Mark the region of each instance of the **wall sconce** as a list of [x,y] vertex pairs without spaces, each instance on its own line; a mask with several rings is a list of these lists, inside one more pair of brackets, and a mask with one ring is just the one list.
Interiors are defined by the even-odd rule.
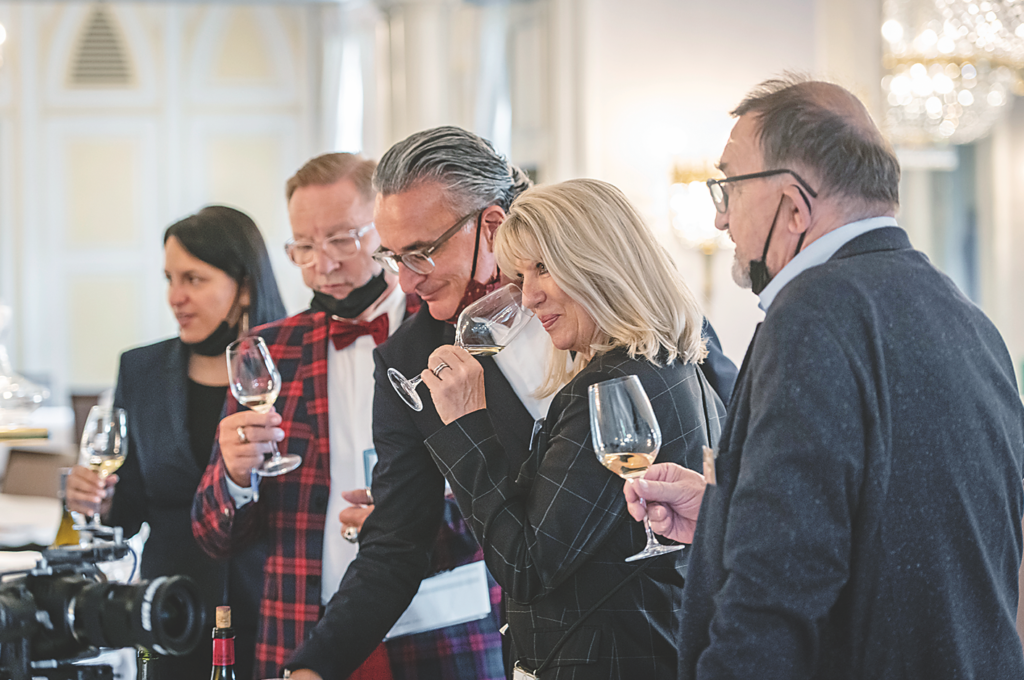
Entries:
[[707,189],[706,180],[721,174],[710,161],[701,164],[677,165],[673,168],[669,202],[672,233],[683,246],[699,250],[704,255],[703,290],[705,301],[710,302],[713,291],[713,261],[715,253],[721,248],[734,247],[727,234],[715,228],[716,210]]

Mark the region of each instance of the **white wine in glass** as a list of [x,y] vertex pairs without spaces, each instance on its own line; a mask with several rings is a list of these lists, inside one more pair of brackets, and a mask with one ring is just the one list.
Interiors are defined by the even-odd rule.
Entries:
[[[601,464],[623,479],[642,478],[654,461],[662,443],[661,431],[649,400],[637,376],[631,375],[594,384],[588,390],[592,439],[595,453]],[[684,545],[662,545],[656,539],[645,515],[644,522],[647,544],[641,552],[626,558],[628,562],[684,549]]]
[[[90,409],[83,431],[80,447],[80,464],[98,472],[102,480],[117,471],[125,461],[128,447],[127,430],[127,418],[124,409],[100,405],[95,405]],[[75,530],[86,530],[95,533],[109,533],[110,528],[102,525],[99,506],[86,525],[75,526]]]
[[[512,341],[535,315],[522,305],[522,292],[518,285],[510,283],[486,295],[465,308],[457,319],[455,345],[463,348],[475,356],[495,356]],[[415,390],[423,379],[419,376],[409,379],[396,369],[390,367],[388,374],[391,384],[407,405],[415,411],[421,411],[424,403]]]
[[[230,391],[240,404],[263,415],[271,410],[279,394],[281,387],[281,377],[262,337],[256,336],[249,336],[230,343],[226,352]],[[272,454],[253,472],[262,476],[277,476],[292,471],[301,465],[303,459],[296,454],[281,455],[275,441],[270,440]]]

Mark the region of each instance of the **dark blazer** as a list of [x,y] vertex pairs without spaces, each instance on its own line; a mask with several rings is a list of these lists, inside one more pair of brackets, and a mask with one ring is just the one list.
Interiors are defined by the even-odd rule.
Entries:
[[724,428],[716,468],[718,486],[706,489],[685,589],[680,656],[680,678],[863,679],[1023,678],[1024,656],[1014,627],[1022,546],[1024,414],[1008,352],[993,324],[916,250],[900,228],[868,231],[845,245],[828,262],[799,274],[775,299],[748,350]]
[[[375,351],[374,438],[378,459],[373,481],[373,496],[378,503],[360,533],[360,551],[348,569],[337,594],[328,605],[324,618],[302,649],[289,663],[289,667],[330,668],[333,676],[344,677],[366,657],[404,611],[428,571],[431,546],[423,539],[436,532],[444,510],[444,480],[423,441],[444,426],[428,396],[420,413],[410,410],[393,390],[386,373],[392,366],[407,376],[417,375],[425,366],[430,353],[439,346],[454,343],[454,326],[432,318],[425,305]],[[511,458],[526,460],[534,421],[492,358],[480,358],[484,370],[487,399],[492,408],[494,430]],[[496,671],[492,666],[479,670],[479,677],[499,677],[503,674],[500,657]],[[732,365],[723,356],[708,365]],[[712,354],[721,355],[721,349],[710,343]]]
[[524,462],[517,451],[506,451],[495,435],[490,397],[487,409],[469,413],[431,436],[426,443],[454,491],[459,505],[484,549],[488,567],[505,590],[512,662],[519,661],[525,668],[536,671],[570,627],[585,615],[603,596],[641,566],[646,569],[590,615],[557,652],[541,678],[674,678],[677,669],[676,636],[687,552],[678,552],[654,558],[651,564],[624,562],[625,558],[640,551],[646,542],[643,526],[629,518],[622,492],[624,481],[600,465],[592,448],[587,387],[598,382],[636,374],[649,396],[664,439],[657,458],[700,470],[703,446],[717,444],[724,408],[698,368],[677,361],[661,368],[644,360],[631,359],[620,348],[596,357],[554,398],[533,453]]
[[[239,678],[251,678],[259,597],[262,587],[265,553],[261,542],[227,560],[214,560],[201,549],[192,535],[190,508],[203,471],[190,449],[187,419],[188,348],[177,338],[122,353],[114,404],[126,410],[128,419],[128,453],[121,469],[108,523],[124,527],[126,537],[136,534],[144,521],[149,523],[151,532],[143,552],[140,570],[142,579],[178,574],[190,575],[199,586],[208,611],[207,625],[213,625],[213,607],[224,604],[232,605],[236,642],[236,673]],[[164,663],[183,677],[192,677],[197,671],[208,675],[211,664],[211,645],[205,636],[193,654],[186,658],[168,658]]]

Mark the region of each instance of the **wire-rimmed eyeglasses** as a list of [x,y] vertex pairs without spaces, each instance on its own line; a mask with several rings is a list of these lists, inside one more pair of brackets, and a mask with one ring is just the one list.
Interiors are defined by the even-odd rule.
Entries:
[[372,255],[375,260],[395,273],[399,273],[399,263],[403,264],[415,273],[422,275],[430,274],[436,266],[432,258],[433,254],[460,230],[470,218],[478,217],[486,209],[480,209],[462,217],[439,237],[426,247],[412,250],[399,254],[381,247]]
[[817,198],[817,192],[812,189],[809,184],[794,171],[787,169],[774,169],[750,174],[733,176],[722,179],[708,179],[706,183],[717,211],[724,214],[728,209],[728,193],[723,185],[735,182],[784,174],[790,174],[796,179],[800,186],[808,192],[813,198]]
[[373,222],[359,228],[337,234],[321,242],[317,242],[289,239],[285,244],[285,251],[292,262],[301,267],[311,266],[315,260],[317,248],[320,248],[329,259],[338,262],[353,258],[361,249],[361,238],[374,226]]

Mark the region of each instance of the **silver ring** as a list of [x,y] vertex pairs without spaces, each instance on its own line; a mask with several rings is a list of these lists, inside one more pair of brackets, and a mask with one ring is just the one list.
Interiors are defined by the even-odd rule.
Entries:
[[369,505],[375,505],[374,500],[372,494],[371,488],[367,486],[364,490]]
[[357,528],[353,526],[346,526],[342,531],[342,537],[347,541],[351,543],[356,543],[358,540],[358,536],[359,532]]
[[439,373],[446,368],[451,368],[448,364],[442,361],[433,369],[432,368],[432,373],[437,377],[439,377]]
[[246,444],[250,442],[246,436],[244,426],[239,426],[235,429],[238,437],[239,444]]

